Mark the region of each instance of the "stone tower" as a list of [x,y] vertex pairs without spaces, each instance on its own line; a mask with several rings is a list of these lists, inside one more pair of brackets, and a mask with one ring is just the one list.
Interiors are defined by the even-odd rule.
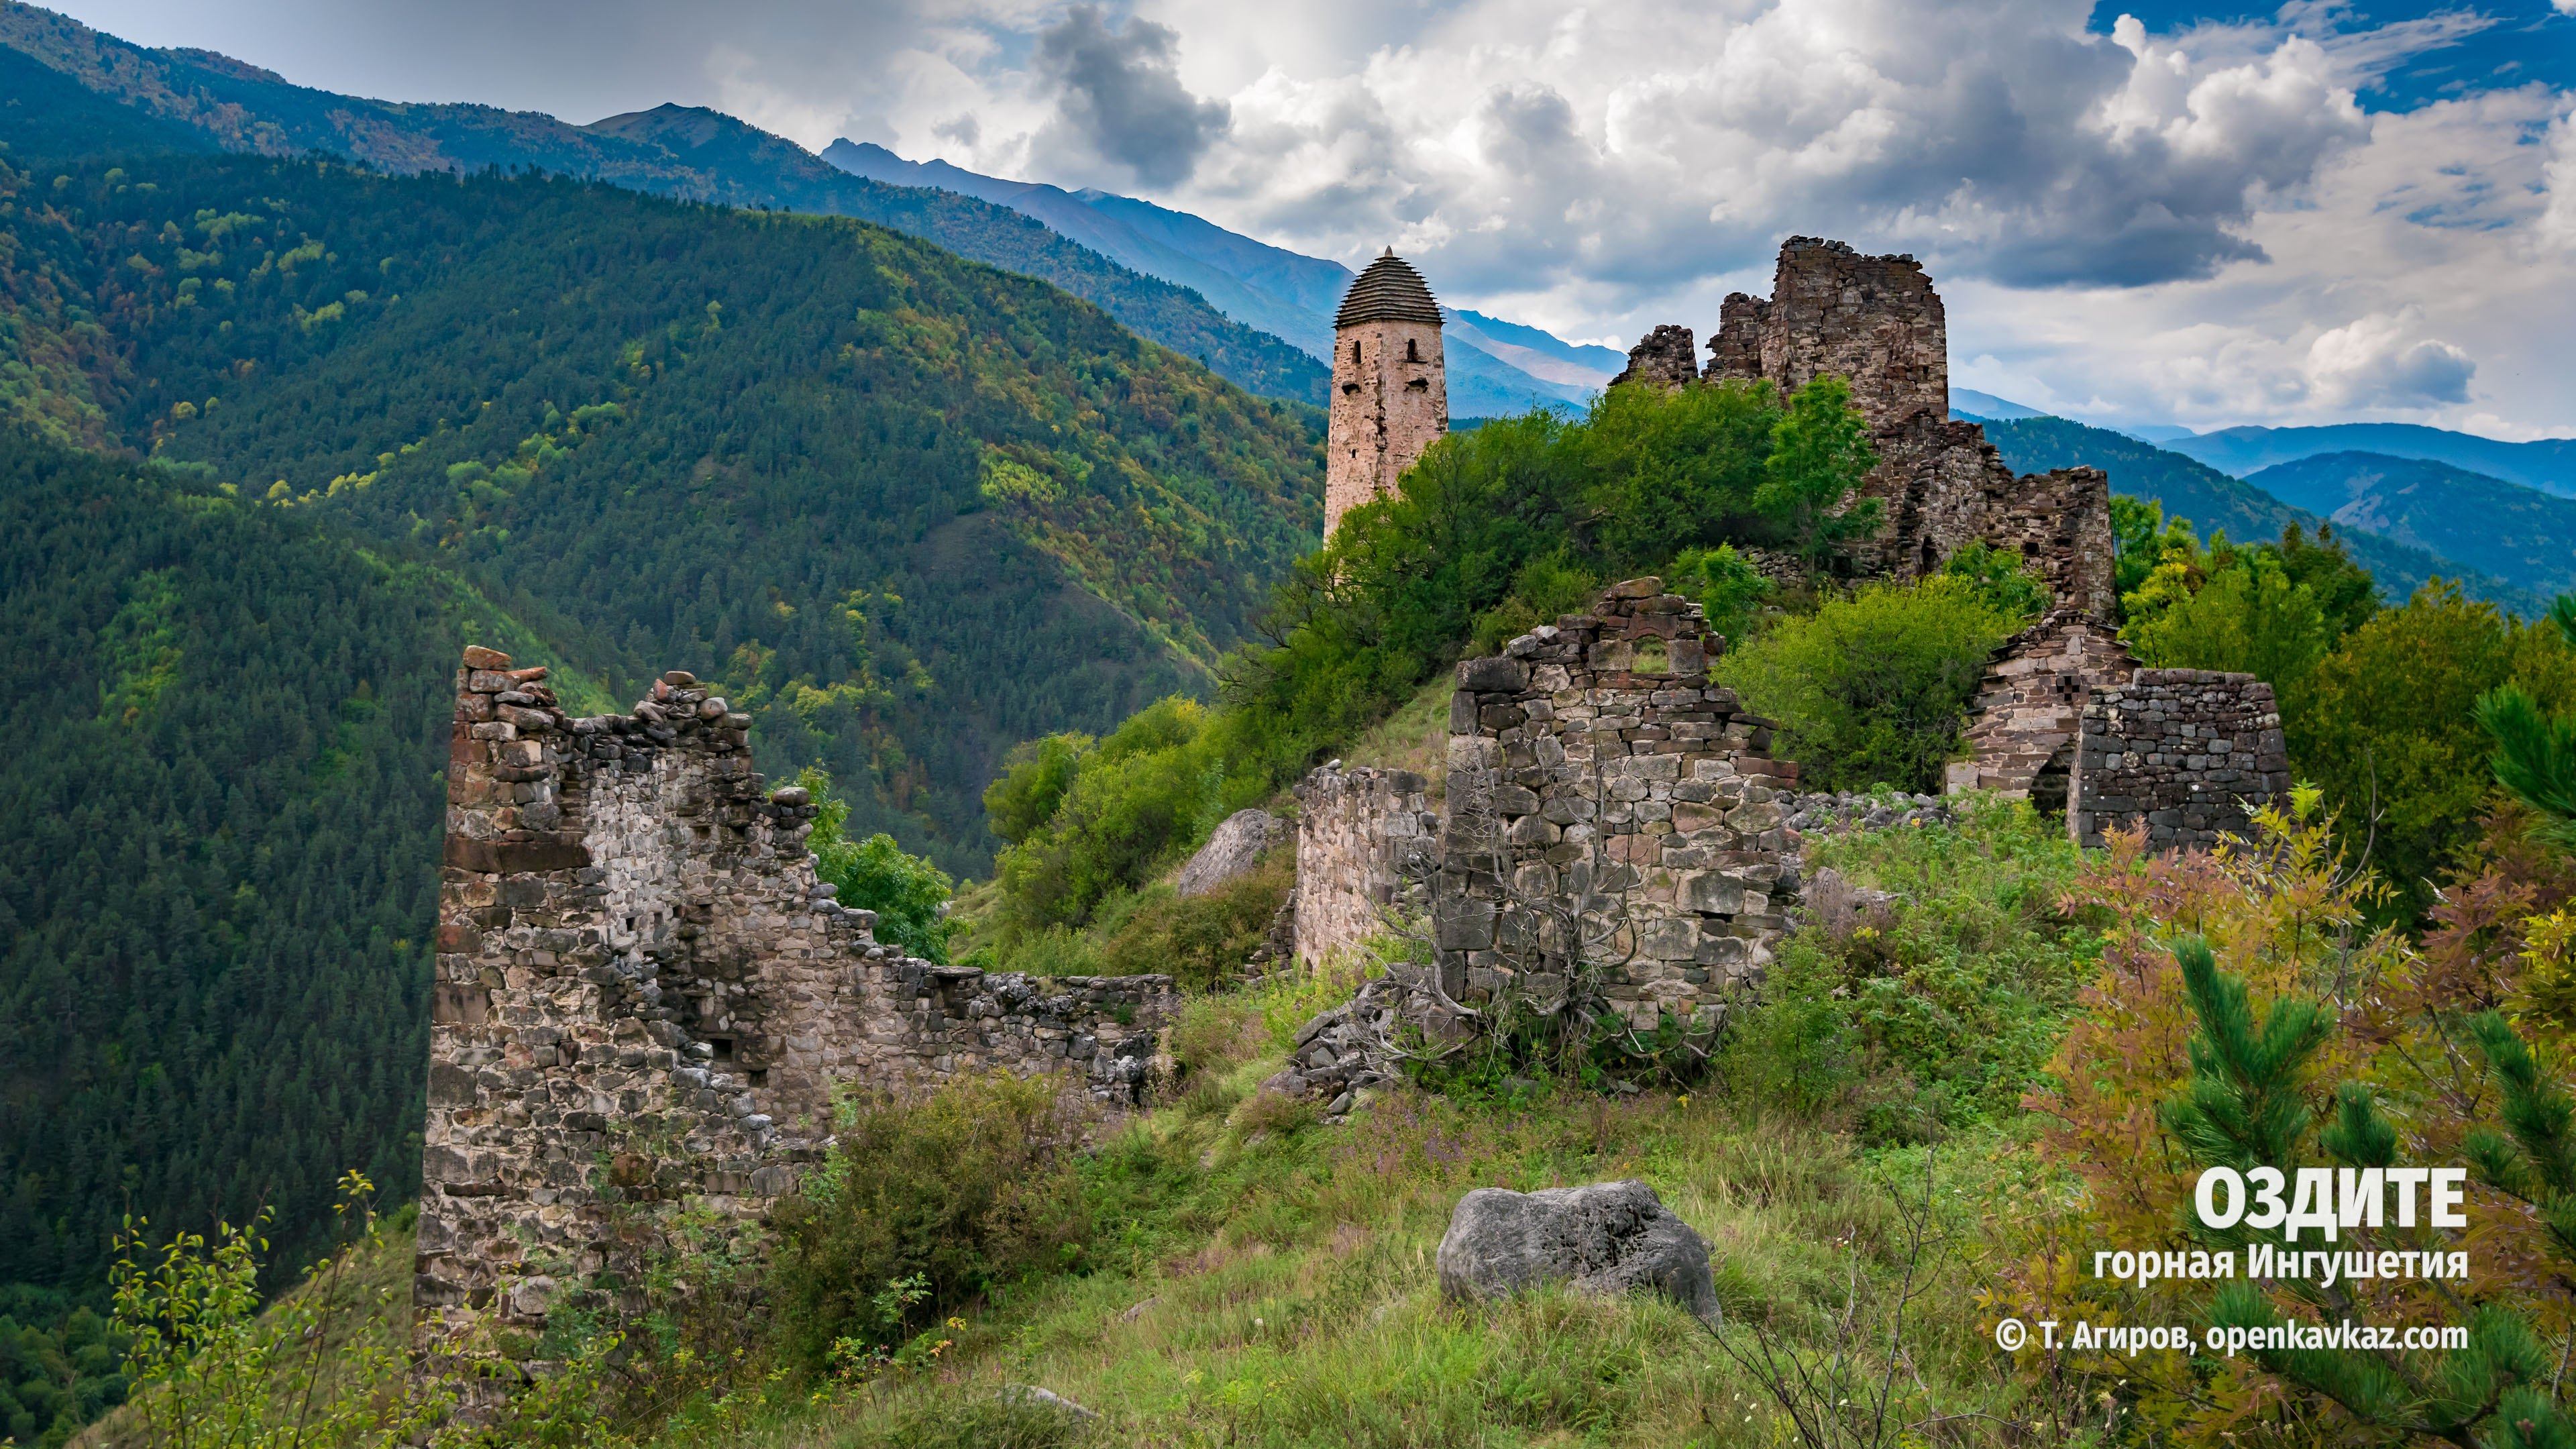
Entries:
[[1325,534],[1329,540],[1344,512],[1394,489],[1399,477],[1448,426],[1441,311],[1421,276],[1388,249],[1353,282],[1336,315],[1326,483]]

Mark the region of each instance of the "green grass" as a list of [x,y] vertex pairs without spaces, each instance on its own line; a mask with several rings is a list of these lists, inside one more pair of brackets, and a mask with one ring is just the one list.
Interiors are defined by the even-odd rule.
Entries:
[[[795,1449],[847,1449],[912,1442],[1306,1446],[1769,1445],[1795,1441],[1762,1383],[1726,1352],[1764,1334],[1812,1359],[1834,1342],[1833,1323],[1856,1288],[1871,1327],[1908,1262],[1894,1193],[1922,1194],[1929,1155],[1937,1242],[1920,1258],[1901,1416],[2013,1412],[2023,1391],[1984,1335],[1977,1266],[2003,1247],[1987,1236],[1986,1209],[2039,1171],[2014,1103],[2093,966],[2092,934],[2056,904],[2077,856],[2021,807],[1971,811],[1962,826],[1818,839],[1810,860],[1902,897],[1867,934],[1815,939],[1785,954],[1773,1003],[1738,1019],[1739,1050],[1692,1092],[1603,1097],[1560,1086],[1509,1104],[1389,1088],[1337,1127],[1255,1095],[1304,1018],[1348,993],[1348,983],[1300,979],[1192,1002],[1172,1044],[1185,1069],[1171,1098],[1102,1141],[1080,1169],[1096,1225],[1084,1272],[1004,1287],[958,1317],[931,1368],[755,1414],[721,1441]],[[1726,1323],[1723,1341],[1659,1298],[1603,1302],[1554,1291],[1490,1307],[1456,1307],[1439,1293],[1435,1253],[1458,1197],[1480,1185],[1525,1189],[1639,1177],[1709,1240]],[[1746,1064],[1799,1034],[1798,1014],[1822,1009],[1830,1048],[1788,1065],[1828,1079],[1804,1097]],[[1096,1425],[1028,1419],[1001,1397],[1010,1385],[1039,1385],[1100,1413]],[[932,1425],[982,1425],[958,1439],[924,1439]]]

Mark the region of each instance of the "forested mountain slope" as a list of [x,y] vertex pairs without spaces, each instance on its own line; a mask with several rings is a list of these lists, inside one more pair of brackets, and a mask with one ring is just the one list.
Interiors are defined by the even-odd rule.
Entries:
[[[2292,523],[2312,532],[2325,522],[2319,514],[2287,504],[2260,489],[2194,459],[2123,434],[2050,416],[1984,422],[1984,431],[2010,466],[2023,473],[2088,464],[2108,471],[2113,492],[2160,503],[2168,516],[2188,517],[2204,536],[2218,530],[2240,542],[2276,539]],[[2487,599],[2529,620],[2545,616],[2549,600],[2527,588],[2493,577],[2463,563],[2355,526],[2335,529],[2351,557],[2374,575],[2386,600],[2401,603],[2427,579],[2437,576],[2456,580],[2470,597]]]
[[[1191,290],[1129,269],[1005,207],[953,194],[878,183],[846,174],[786,140],[714,111],[668,105],[579,127],[546,115],[465,104],[405,104],[368,100],[295,85],[276,74],[212,52],[140,48],[38,7],[0,0],[0,45],[38,62],[50,74],[129,107],[152,123],[192,133],[210,147],[283,157],[322,150],[396,173],[529,167],[610,180],[623,186],[696,200],[858,217],[935,241],[962,255],[1042,278],[1105,307],[1127,325],[1257,392],[1322,403],[1330,369],[1274,336],[1228,319]],[[20,154],[71,154],[52,144],[32,146],[13,138]],[[78,154],[104,154],[120,147],[83,145]],[[0,130],[23,123],[12,107]]]
[[853,827],[889,830],[956,869],[980,869],[990,848],[977,799],[997,755],[1020,738],[1112,723],[1154,696],[1197,685],[1320,528],[1317,414],[1248,395],[1057,290],[857,221],[705,208],[559,177],[385,178],[334,165],[224,154],[7,175],[0,287],[19,362],[7,406],[68,440],[202,462],[249,498],[323,512],[351,530],[424,544],[566,643],[619,694],[666,666],[699,670],[756,712],[765,769],[824,759],[858,798]]
[[0,626],[9,634],[0,722],[13,744],[0,775],[0,926],[0,1284],[94,1287],[121,1213],[199,1228],[276,1203],[282,1243],[302,1247],[342,1170],[361,1167],[397,1194],[416,1181],[429,941],[435,903],[450,653],[471,636],[547,660],[561,655],[408,549],[368,553],[326,534],[313,513],[252,505],[187,472],[136,470],[0,427]]
[[2265,468],[2247,478],[2248,484],[2351,527],[2367,530],[2468,563],[2508,581],[2551,595],[2576,589],[2576,500],[2438,462],[2361,452],[2326,453]]

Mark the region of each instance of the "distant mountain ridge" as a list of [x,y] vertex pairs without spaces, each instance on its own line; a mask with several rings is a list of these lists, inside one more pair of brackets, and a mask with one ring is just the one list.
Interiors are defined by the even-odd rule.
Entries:
[[[2169,517],[2187,517],[2203,536],[2219,531],[2240,542],[2274,540],[2293,523],[2312,533],[2329,522],[2322,514],[2286,503],[2266,491],[2194,459],[2114,431],[2049,416],[1986,423],[1983,429],[2011,467],[2023,473],[2085,464],[2106,470],[2113,492],[2160,503]],[[2434,552],[2357,527],[2334,528],[2352,557],[2375,576],[2387,600],[2400,603],[2432,576],[2457,579],[2466,595],[2491,601],[2527,619],[2542,617],[2549,605],[2545,596]]]
[[2455,559],[2546,595],[2576,590],[2576,501],[2439,462],[2358,452],[2322,454],[2262,469],[2245,481],[2291,504],[2323,514],[2342,526],[2366,530]]
[[2576,438],[2513,443],[2422,425],[2394,423],[2350,423],[2312,427],[2276,428],[2253,426],[2231,428],[2174,440],[2164,446],[2243,478],[2271,466],[2329,453],[2369,453],[2397,459],[2430,460],[2563,497],[2576,498]]
[[[970,172],[943,160],[911,161],[880,145],[840,139],[825,149],[821,159],[852,174],[895,185],[940,188],[1010,207],[1139,272],[1192,288],[1233,320],[1265,330],[1328,363],[1333,337],[1332,314],[1354,274],[1337,262],[1298,254],[1219,227],[1203,218],[1095,189],[1078,191]],[[1578,349],[1537,329],[1453,310],[1447,353],[1450,410],[1455,417],[1514,415],[1535,406],[1571,409],[1607,383],[1626,359],[1606,348]]]
[[[347,96],[293,84],[267,70],[206,51],[148,50],[35,6],[0,2],[0,44],[96,96],[127,108],[144,126],[48,127],[33,154],[86,155],[125,150],[210,149],[290,157],[317,150],[349,157],[394,174],[532,167],[694,201],[858,217],[923,238],[973,260],[1038,277],[1101,306],[1137,333],[1205,364],[1249,391],[1319,404],[1324,399],[1330,369],[1267,329],[1231,319],[1193,290],[1132,268],[1050,230],[1014,209],[964,195],[870,181],[825,163],[792,142],[710,109],[666,105],[579,126],[545,115],[470,104],[406,104]],[[113,119],[91,107],[91,120]]]

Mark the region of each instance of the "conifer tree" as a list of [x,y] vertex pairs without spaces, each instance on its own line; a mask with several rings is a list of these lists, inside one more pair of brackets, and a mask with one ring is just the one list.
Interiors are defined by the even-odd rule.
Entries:
[[[2399,1136],[2364,1083],[2341,1083],[2332,1120],[2320,1125],[2304,1097],[2304,1069],[2332,1031],[2332,1016],[2314,999],[2284,994],[2257,1025],[2243,981],[2221,972],[2207,943],[2190,939],[2175,950],[2201,1030],[2188,1045],[2192,1075],[2182,1095],[2161,1105],[2159,1119],[2190,1155],[2204,1166],[2293,1168],[2319,1152],[2351,1169],[2394,1166]],[[2371,1431],[2492,1449],[2576,1446],[2576,1433],[2549,1387],[2554,1360],[2526,1319],[2503,1304],[2465,1305],[2446,1293],[2450,1310],[2467,1314],[2468,1344],[2453,1350],[2275,1347],[2258,1337],[2248,1352],[2265,1371],[2336,1404]],[[2482,1126],[2467,1139],[2472,1171],[2488,1186],[2531,1203],[2550,1227],[2562,1274],[2576,1267],[2576,1104],[2543,1074],[2501,1013],[2488,1012],[2468,1023],[2499,1091],[2505,1132]],[[2240,1278],[2218,1289],[2208,1321],[2215,1328],[2277,1329],[2286,1321],[2265,1289]],[[2369,1322],[2345,1282],[2305,1276],[2279,1282],[2324,1323]],[[2216,1247],[2241,1248],[2257,1235],[2242,1226],[2215,1232],[2194,1220],[2188,1226]],[[2436,1230],[2414,1229],[2429,1249]],[[2384,1242],[2408,1230],[2392,1226]]]

